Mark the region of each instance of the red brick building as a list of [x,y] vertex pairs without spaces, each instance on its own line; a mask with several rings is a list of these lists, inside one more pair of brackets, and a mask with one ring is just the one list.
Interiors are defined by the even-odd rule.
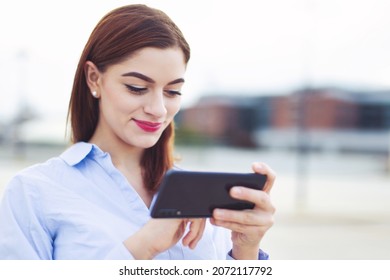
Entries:
[[382,151],[388,148],[388,134],[390,130],[390,91],[356,92],[331,88],[319,89],[304,89],[280,96],[272,95],[247,96],[239,95],[211,96],[202,98],[195,106],[182,110],[178,117],[177,121],[179,128],[192,131],[194,135],[199,135],[211,139],[212,143],[251,147],[283,147],[295,148],[303,144],[299,141],[307,137],[297,137],[306,133],[310,133],[310,142],[304,144],[316,149],[321,149],[332,146],[338,149],[364,149],[375,149]]
[[356,127],[358,120],[358,105],[353,99],[349,98],[339,91],[327,89],[322,90],[319,89],[315,90],[309,90],[297,91],[290,95],[273,98],[272,103],[273,112],[270,126],[281,129],[286,128],[291,128],[299,126],[308,129],[326,130],[331,129],[350,129]]

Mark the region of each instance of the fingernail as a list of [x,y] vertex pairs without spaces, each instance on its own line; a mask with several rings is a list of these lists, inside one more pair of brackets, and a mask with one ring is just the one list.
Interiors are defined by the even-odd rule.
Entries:
[[234,187],[233,186],[232,191],[234,195],[239,195],[243,192],[242,191],[240,187]]
[[223,210],[219,210],[218,209],[214,210],[214,216],[217,218],[222,218],[223,216]]
[[254,167],[257,169],[263,169],[263,166],[259,163],[255,162],[257,163],[254,163]]

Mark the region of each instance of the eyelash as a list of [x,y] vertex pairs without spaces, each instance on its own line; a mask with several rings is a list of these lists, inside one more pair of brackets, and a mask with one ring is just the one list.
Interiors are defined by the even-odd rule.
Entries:
[[166,91],[169,95],[174,96],[181,96],[182,95],[181,92],[172,90],[166,90],[165,93]]
[[140,88],[129,85],[125,85],[129,91],[137,95],[140,95],[146,93],[147,88]]
[[[126,88],[131,92],[137,95],[141,95],[147,92],[147,88],[140,88],[125,84]],[[169,95],[173,97],[176,96],[180,96],[182,95],[180,91],[170,90],[165,90],[163,91],[169,94]]]

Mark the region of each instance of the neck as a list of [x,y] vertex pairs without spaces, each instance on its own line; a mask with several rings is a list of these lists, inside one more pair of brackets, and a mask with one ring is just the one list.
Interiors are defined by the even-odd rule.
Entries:
[[144,149],[142,148],[133,147],[124,142],[120,139],[116,138],[112,140],[112,137],[100,137],[99,133],[95,133],[89,142],[95,144],[103,151],[109,153],[113,163],[115,167],[119,169],[134,170],[141,170],[140,164]]

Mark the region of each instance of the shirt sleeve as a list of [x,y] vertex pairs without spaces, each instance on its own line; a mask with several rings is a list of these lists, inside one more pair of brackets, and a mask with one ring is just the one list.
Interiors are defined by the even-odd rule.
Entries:
[[39,194],[32,188],[27,187],[20,178],[14,177],[6,187],[0,206],[0,259],[10,259],[14,260],[21,259],[52,259],[52,240],[48,232],[44,227],[43,218],[39,210]]
[[[269,260],[269,255],[265,252],[260,249],[258,253],[258,260]],[[232,256],[232,250],[230,250],[227,255],[227,260],[235,260]]]
[[123,244],[119,244],[113,248],[112,249],[105,257],[105,260],[134,260],[134,259],[133,255],[129,252]]
[[[219,227],[213,227],[213,241],[217,250],[217,255],[218,259],[235,260],[232,256],[232,249],[231,251],[232,245],[233,245],[231,241],[230,234],[231,234],[229,230]],[[261,250],[259,250],[258,256],[258,260],[267,260],[269,259],[269,255],[265,252]]]

